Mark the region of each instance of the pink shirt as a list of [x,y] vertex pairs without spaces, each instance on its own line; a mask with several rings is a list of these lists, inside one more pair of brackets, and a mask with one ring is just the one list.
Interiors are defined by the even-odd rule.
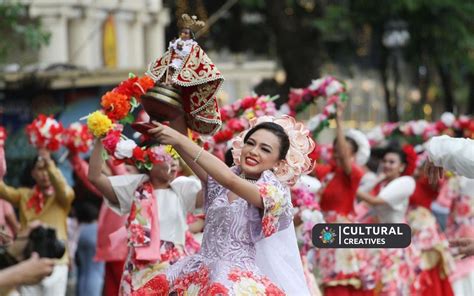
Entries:
[[108,262],[111,261],[125,261],[127,254],[127,241],[126,236],[122,243],[117,244],[118,247],[112,248],[111,242],[109,236],[116,231],[125,225],[127,217],[128,215],[120,216],[112,210],[104,203],[103,203],[100,210],[98,224],[97,240],[96,253],[95,260]]

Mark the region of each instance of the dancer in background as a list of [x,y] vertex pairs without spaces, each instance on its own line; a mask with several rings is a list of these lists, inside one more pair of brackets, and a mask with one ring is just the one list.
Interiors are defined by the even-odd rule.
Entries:
[[201,205],[201,199],[197,198],[201,189],[198,181],[185,177],[175,178],[178,171],[178,159],[174,158],[161,146],[156,146],[151,149],[156,161],[151,170],[145,174],[139,174],[108,177],[102,173],[103,160],[101,155],[103,151],[103,144],[97,139],[90,159],[88,176],[90,181],[102,192],[109,206],[122,215],[128,215],[126,226],[115,233],[111,237],[113,247],[122,243],[124,237],[128,237],[129,248],[121,283],[120,295],[129,295],[150,289],[159,296],[161,287],[154,276],[184,256],[185,233],[188,227],[186,223],[186,214],[193,211],[195,207]]
[[[345,135],[343,125],[343,117],[344,105],[338,104],[336,118],[336,138],[334,143],[333,159],[331,165],[317,165],[315,169],[315,176],[321,181],[322,185],[320,192],[320,206],[326,223],[349,223],[354,222],[354,206],[357,190],[364,173],[356,161],[359,151],[359,147],[354,139]],[[321,249],[316,252],[316,265],[319,269],[324,295],[332,296],[347,295],[372,295],[372,286],[362,273],[363,262],[359,261],[358,249]],[[361,153],[358,158],[362,158]]]
[[[411,176],[416,160],[416,155],[414,151],[408,153],[408,149],[403,150],[395,148],[389,148],[384,154],[382,162],[383,166],[383,177],[370,192],[358,191],[357,195],[360,200],[366,203],[374,209],[375,218],[378,223],[405,223],[409,200],[415,189],[415,181]],[[421,271],[419,267],[420,255],[418,251],[412,245],[404,249],[370,249],[365,253],[366,257],[370,264],[371,277],[375,279],[379,290],[377,295],[419,295],[421,288],[419,281],[419,275]],[[415,160],[408,155],[415,155]],[[403,272],[403,276],[399,275]]]
[[[0,197],[6,200],[19,210],[21,226],[24,228],[33,220],[38,220],[42,222],[47,226],[54,228],[59,239],[67,241],[67,228],[66,221],[74,197],[74,193],[72,189],[67,183],[65,179],[51,158],[50,153],[44,149],[38,149],[38,155],[26,172],[28,179],[33,179],[35,183],[33,188],[19,187],[21,188],[14,188],[7,185],[3,182],[3,175],[1,176],[0,185]],[[64,256],[56,262],[52,275],[44,279],[40,284],[31,286],[25,286],[20,289],[23,295],[64,295],[66,292],[68,269],[68,253],[67,248]]]

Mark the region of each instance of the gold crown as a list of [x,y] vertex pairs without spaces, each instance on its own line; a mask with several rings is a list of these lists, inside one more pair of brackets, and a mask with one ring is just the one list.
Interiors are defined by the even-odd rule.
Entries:
[[184,14],[180,17],[182,17],[182,24],[184,28],[188,28],[192,30],[194,32],[196,32],[203,28],[205,26],[205,22],[197,19],[197,17],[193,15],[192,17],[187,14]]

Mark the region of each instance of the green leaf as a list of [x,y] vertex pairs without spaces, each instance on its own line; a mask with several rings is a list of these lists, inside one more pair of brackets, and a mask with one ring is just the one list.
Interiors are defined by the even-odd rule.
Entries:
[[132,97],[130,102],[132,109],[131,111],[134,111],[132,110],[139,106],[139,104],[135,97]]
[[147,170],[151,170],[153,166],[154,165],[150,162],[146,162],[145,164],[144,162],[144,166]]
[[126,114],[128,115],[119,121],[119,122],[124,125],[126,124],[130,124],[134,122],[135,119],[132,113],[128,113],[130,114]]
[[133,73],[131,71],[128,75],[129,78],[134,78],[137,76]]
[[143,163],[142,162],[138,162],[138,161],[135,163],[137,168],[138,169],[140,170],[143,169]]

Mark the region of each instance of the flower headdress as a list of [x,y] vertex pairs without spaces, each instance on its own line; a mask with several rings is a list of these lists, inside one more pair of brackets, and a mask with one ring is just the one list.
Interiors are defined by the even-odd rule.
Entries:
[[405,153],[407,163],[404,172],[403,170],[403,175],[407,175],[409,176],[413,174],[416,168],[417,164],[417,154],[415,150],[412,145],[407,144],[402,147],[402,151]]
[[[300,122],[296,122],[294,118],[287,115],[283,115],[280,117],[266,116],[255,118],[250,121],[250,129],[259,124],[265,122],[272,122],[281,126],[289,138],[290,146],[285,159],[281,163],[279,166],[274,169],[274,172],[280,181],[289,185],[293,185],[298,179],[300,175],[308,173],[312,171],[314,162],[310,159],[309,155],[315,148],[315,143],[310,136],[309,130]],[[232,145],[233,149],[232,152],[234,161],[238,166],[240,163],[240,158],[243,145],[244,145],[243,140],[246,134],[250,130],[246,130],[236,137]]]
[[60,147],[62,143],[62,138],[64,129],[61,123],[55,120],[52,115],[48,116],[40,114],[33,122],[26,127],[26,132],[29,141],[34,147],[39,148],[45,148],[51,151],[57,151]]

